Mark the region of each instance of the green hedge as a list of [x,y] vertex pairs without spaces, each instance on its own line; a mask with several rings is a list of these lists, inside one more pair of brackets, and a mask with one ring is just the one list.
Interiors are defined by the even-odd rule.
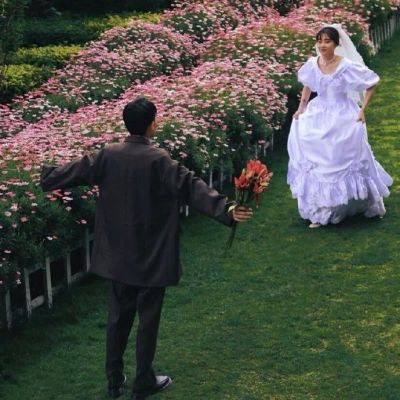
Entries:
[[68,17],[38,18],[32,18],[27,20],[23,39],[23,47],[29,47],[34,45],[41,46],[61,44],[82,44],[97,39],[102,32],[113,27],[126,25],[129,20],[133,18],[157,22],[159,17],[157,14],[145,13],[125,13],[117,15],[109,15],[101,17],[81,17],[77,18],[72,16]]
[[10,57],[10,64],[29,64],[37,66],[45,66],[57,68],[62,68],[71,55],[76,53],[83,47],[79,45],[71,45],[67,46],[57,45],[52,45],[36,48],[21,48]]
[[30,4],[28,10],[27,9],[29,15],[38,15],[42,16],[52,14],[54,10],[75,12],[93,15],[103,14],[107,12],[136,11],[148,12],[149,11],[156,11],[164,9],[170,6],[173,0],[98,0],[94,3],[93,0],[30,0]]
[[8,101],[15,96],[23,94],[34,88],[38,87],[41,83],[49,78],[53,72],[53,68],[45,66],[36,66],[28,64],[21,64],[19,65],[9,65],[6,72],[4,81],[5,89],[1,99],[1,101]]

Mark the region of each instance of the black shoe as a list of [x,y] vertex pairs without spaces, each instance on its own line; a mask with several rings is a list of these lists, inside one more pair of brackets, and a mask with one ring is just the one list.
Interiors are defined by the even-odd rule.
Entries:
[[117,379],[110,379],[108,385],[108,395],[112,398],[116,398],[120,397],[123,393],[123,386],[126,382],[127,379],[125,374],[124,374]]
[[156,382],[153,387],[143,392],[137,392],[139,393],[134,392],[132,393],[131,400],[143,400],[145,399],[149,396],[165,389],[172,383],[172,379],[168,376],[163,376],[160,375],[156,376]]

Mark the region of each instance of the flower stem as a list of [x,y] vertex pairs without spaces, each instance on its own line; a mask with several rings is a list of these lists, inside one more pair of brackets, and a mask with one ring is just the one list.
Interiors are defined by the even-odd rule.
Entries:
[[232,245],[235,235],[237,226],[237,222],[235,221],[234,220],[232,227],[231,226],[231,231],[228,239],[226,245],[226,253],[232,246]]

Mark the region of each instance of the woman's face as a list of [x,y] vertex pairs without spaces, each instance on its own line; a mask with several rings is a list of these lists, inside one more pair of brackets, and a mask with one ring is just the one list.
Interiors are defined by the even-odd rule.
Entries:
[[320,39],[317,40],[317,47],[321,55],[329,57],[333,56],[336,46],[335,42],[325,33],[323,33],[320,38]]

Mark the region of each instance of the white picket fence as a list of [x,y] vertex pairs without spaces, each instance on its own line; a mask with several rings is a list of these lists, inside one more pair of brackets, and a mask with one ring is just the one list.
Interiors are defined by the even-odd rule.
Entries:
[[392,38],[396,31],[400,30],[400,11],[397,11],[386,21],[382,24],[371,28],[369,34],[372,41],[375,47],[376,51],[380,50],[384,42],[389,39]]
[[[17,320],[30,318],[34,309],[44,304],[51,308],[53,304],[53,297],[61,290],[67,288],[87,275],[90,264],[91,245],[93,240],[93,235],[86,229],[83,243],[70,251],[66,255],[56,259],[48,257],[44,259],[42,264],[38,264],[33,268],[24,270],[22,276],[21,284],[10,290],[5,290],[0,301],[0,329],[9,329],[14,326]],[[31,285],[34,280],[35,284]]]

